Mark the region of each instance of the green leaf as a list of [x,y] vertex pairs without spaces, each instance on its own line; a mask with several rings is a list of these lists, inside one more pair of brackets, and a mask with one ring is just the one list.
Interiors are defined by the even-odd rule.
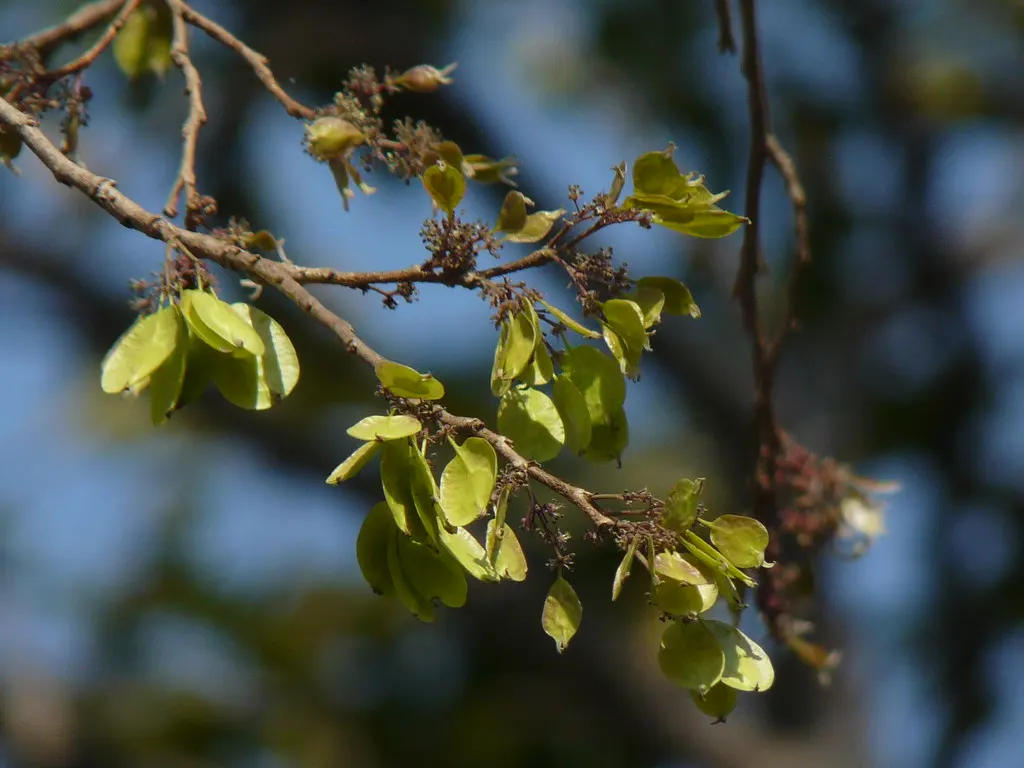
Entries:
[[727,514],[703,523],[710,529],[711,539],[715,547],[738,568],[757,568],[764,564],[764,553],[769,541],[768,531],[762,523],[750,517]]
[[676,616],[696,615],[709,610],[716,602],[719,592],[713,573],[701,569],[698,564],[674,552],[664,552],[657,555],[655,559],[655,570],[660,580],[653,590],[654,603],[665,613]]
[[464,155],[464,162],[468,169],[470,178],[480,183],[488,184],[501,182],[516,187],[515,183],[511,177],[518,174],[515,157],[508,157],[497,160],[478,154]]
[[729,687],[745,691],[766,691],[772,686],[774,679],[774,671],[770,659],[763,649],[740,630],[720,621],[709,620],[704,622],[722,650],[724,657],[724,665],[721,682]]
[[737,701],[736,690],[721,683],[719,683],[702,693],[696,690],[691,690],[690,694],[694,703],[700,711],[714,719],[714,723],[725,722],[727,717],[735,708]]
[[690,529],[697,517],[698,511],[698,502],[703,484],[703,477],[697,480],[681,479],[674,484],[665,500],[662,514],[663,522],[667,528],[680,533]]
[[520,231],[525,226],[527,219],[527,202],[534,204],[520,192],[514,190],[507,193],[500,211],[495,231],[512,233]]
[[481,581],[497,581],[498,578],[488,560],[485,550],[469,531],[461,527],[456,528],[454,532],[450,532],[442,526],[439,530],[439,537],[441,545],[445,548],[468,574]]
[[559,573],[545,600],[542,615],[542,627],[545,633],[554,640],[559,653],[563,653],[577,631],[581,622],[583,609],[575,590]]
[[611,461],[621,462],[621,457],[629,441],[629,431],[627,418],[624,410],[621,408],[609,416],[607,421],[596,422],[592,424],[591,440],[583,454],[587,460],[599,463]]
[[660,323],[662,311],[666,301],[664,292],[649,285],[638,285],[637,289],[631,294],[627,298],[637,304],[642,314],[644,329],[648,329]]
[[174,312],[177,326],[177,333],[174,351],[151,375],[149,389],[152,421],[154,425],[164,424],[176,408],[185,376],[189,345],[189,333],[187,325],[180,312]]
[[509,339],[511,332],[511,324],[506,317],[499,326],[499,335],[493,359],[491,375],[491,391],[497,398],[503,395],[511,388],[512,378],[504,378]]
[[176,306],[167,306],[150,315],[138,318],[118,340],[107,354],[101,365],[101,386],[104,392],[114,394],[133,388],[145,380],[170,357],[178,345],[179,312]]
[[425,400],[438,400],[444,396],[444,388],[441,382],[428,374],[422,374],[407,366],[391,361],[386,360],[376,366],[375,372],[380,383],[395,395],[401,397]]
[[147,4],[141,6],[131,13],[112,43],[113,55],[118,66],[131,81],[149,72],[162,76],[171,66],[172,19],[165,5]]
[[413,495],[413,471],[411,451],[414,450],[406,439],[399,441],[387,441],[382,444],[380,470],[382,487],[387,505],[391,511],[396,525],[401,532],[421,542],[427,538],[427,532],[420,519]]
[[455,209],[464,196],[466,189],[466,179],[460,170],[446,163],[440,163],[427,169],[422,176],[422,181],[424,186],[437,206],[451,217]]
[[217,355],[213,357],[211,371],[214,382],[224,397],[238,407],[256,410],[268,409],[291,393],[299,378],[299,364],[294,348],[282,327],[262,311],[243,303],[239,303],[227,307],[247,327],[256,332],[263,352],[255,356],[245,352],[237,351],[230,355]]
[[260,334],[254,326],[254,320],[249,322],[230,305],[207,292],[195,289],[188,289],[181,293],[181,309],[193,333],[218,352],[227,353],[237,353],[241,356],[257,356],[265,354],[265,346]]
[[649,347],[642,309],[634,302],[621,299],[613,299],[602,304],[602,311],[606,322],[602,324],[604,338],[610,350],[619,363],[621,372],[632,378],[639,374],[639,363],[644,349]]
[[175,408],[180,409],[200,398],[211,382],[214,362],[218,354],[190,331],[187,352],[184,378]]
[[536,344],[538,330],[527,312],[520,311],[503,321],[503,329],[499,341],[499,348],[496,352],[494,369],[492,373],[492,383],[495,378],[507,383],[520,376],[530,363]]
[[692,561],[674,551],[658,553],[655,558],[654,567],[659,577],[689,585],[702,585],[713,583],[713,578],[707,573],[703,571]]
[[436,618],[436,613],[433,603],[418,591],[408,576],[402,562],[402,548],[406,540],[398,530],[392,530],[388,538],[387,557],[388,569],[394,585],[395,592],[401,603],[415,616],[425,622],[431,622]]
[[498,529],[495,518],[488,521],[487,534],[488,543],[494,538],[497,542],[494,560],[494,569],[499,578],[521,582],[526,579],[528,567],[527,562],[519,541],[511,527],[504,523]]
[[534,243],[546,237],[555,223],[565,215],[566,211],[562,209],[552,211],[539,211],[528,215],[524,227],[514,232],[506,234],[503,240],[515,243]]
[[738,568],[709,543],[704,540],[692,530],[688,530],[683,535],[682,541],[686,547],[696,558],[710,567],[740,581],[750,587],[757,587],[757,582]]
[[450,440],[455,455],[442,472],[440,484],[440,504],[449,523],[455,526],[467,525],[485,513],[494,488],[497,475],[497,459],[494,449],[484,438],[469,436],[461,446]]
[[688,192],[686,181],[671,156],[675,147],[671,145],[667,150],[647,152],[635,160],[632,173],[635,195],[660,195],[677,200]]
[[688,288],[680,281],[672,277],[652,276],[641,278],[638,282],[638,287],[646,287],[658,290],[664,294],[665,300],[663,311],[670,314],[679,315],[688,315],[696,319],[700,317],[701,313]]
[[536,347],[531,361],[527,369],[521,377],[528,386],[540,386],[549,382],[554,376],[554,368],[552,359],[546,345],[541,340]]
[[438,501],[439,492],[430,467],[422,451],[416,446],[415,441],[409,439],[407,443],[411,470],[411,487],[414,505],[422,525],[431,541],[438,542],[438,527],[445,527],[441,522],[443,512]]
[[593,424],[610,424],[625,402],[626,392],[625,380],[616,361],[592,346],[580,346],[569,349],[562,355],[561,364],[562,371],[580,391],[584,398]]
[[576,455],[581,455],[591,442],[592,428],[590,413],[583,395],[573,382],[564,373],[554,377],[552,398],[564,425],[566,447]]
[[659,668],[668,680],[684,688],[699,690],[708,690],[721,679],[726,665],[725,656],[715,636],[702,620],[687,622],[675,621],[670,624],[663,634],[658,655]]
[[437,151],[439,156],[450,166],[457,169],[462,170],[465,163],[465,159],[460,147],[454,141],[443,141],[437,145]]
[[379,440],[383,441],[400,439],[414,436],[423,428],[419,420],[412,416],[404,415],[376,415],[365,417],[347,430],[347,434],[354,438],[365,441]]
[[387,554],[389,539],[395,529],[394,521],[385,502],[379,502],[369,512],[361,525],[356,544],[357,561],[364,578],[376,594],[387,596],[394,595],[394,584],[389,570]]
[[510,487],[506,485],[502,487],[495,505],[493,522],[494,526],[489,526],[487,530],[486,545],[486,557],[488,562],[493,567],[496,561],[501,535],[505,527],[505,522],[510,493]]
[[541,462],[549,460],[557,456],[565,442],[564,426],[555,405],[547,395],[536,389],[512,389],[503,396],[499,406],[497,419],[499,431],[513,442],[516,451],[526,458]]
[[361,444],[347,459],[334,469],[325,482],[334,485],[348,480],[353,477],[381,451],[382,443],[374,441]]
[[409,583],[419,596],[432,600],[438,600],[445,605],[454,608],[462,607],[466,603],[468,589],[464,571],[451,557],[437,552],[426,545],[418,543],[406,537],[399,537],[398,552],[402,567]]
[[639,537],[634,536],[631,540],[626,552],[617,569],[613,580],[612,591],[612,601],[616,601],[619,596],[625,580],[629,576],[637,547]]
[[708,209],[697,211],[689,216],[676,216],[666,217],[657,215],[653,217],[653,222],[669,229],[700,238],[715,239],[721,238],[731,234],[748,221],[745,217],[720,209],[712,207]]
[[601,334],[588,328],[575,320],[558,308],[541,299],[540,302],[545,308],[549,312],[556,317],[558,321],[570,329],[583,336],[588,338],[597,339],[601,339]]

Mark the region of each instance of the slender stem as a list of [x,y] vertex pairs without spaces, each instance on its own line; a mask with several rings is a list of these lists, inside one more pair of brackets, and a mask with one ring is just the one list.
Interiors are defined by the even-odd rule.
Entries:
[[70,62],[54,70],[49,71],[39,79],[49,82],[55,82],[66,76],[77,73],[89,67],[111,43],[116,35],[124,25],[129,17],[140,4],[140,0],[122,0],[121,10],[110,24],[101,37],[85,52]]
[[45,57],[63,42],[71,41],[96,26],[106,21],[124,4],[125,0],[101,0],[84,6],[63,21],[21,40],[20,45],[35,48],[41,57]]
[[164,208],[164,214],[171,218],[177,216],[179,197],[184,190],[187,227],[200,207],[195,168],[199,131],[207,119],[202,96],[202,83],[200,75],[189,56],[189,31],[184,16],[184,4],[178,0],[169,0],[173,16],[173,43],[171,51],[172,59],[185,78],[190,109],[182,128],[182,154],[179,171]]

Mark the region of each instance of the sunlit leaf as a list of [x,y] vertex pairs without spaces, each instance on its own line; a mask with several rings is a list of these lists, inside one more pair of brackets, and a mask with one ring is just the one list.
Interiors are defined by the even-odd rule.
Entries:
[[446,554],[442,555],[425,545],[403,536],[399,538],[398,552],[403,570],[411,586],[419,596],[432,600],[436,599],[445,605],[455,608],[464,606],[467,596],[467,584],[464,570]]
[[550,397],[536,389],[512,389],[502,397],[498,412],[498,430],[512,441],[516,451],[526,458],[541,462],[549,460],[557,456],[565,442],[565,431],[560,415]]
[[530,386],[541,386],[551,381],[554,376],[554,368],[552,359],[546,345],[541,341],[535,348],[533,357],[527,369],[522,376],[524,383]]
[[629,545],[615,573],[612,588],[612,601],[616,601],[619,596],[625,580],[629,576],[639,539],[639,537],[634,536],[631,540]]
[[574,589],[559,573],[545,600],[542,616],[542,628],[555,642],[558,653],[564,652],[580,626],[583,608]]
[[764,553],[769,541],[769,534],[764,525],[753,518],[735,515],[722,515],[715,519],[704,522],[710,530],[711,540],[716,548],[738,568],[756,568],[764,564]]
[[262,338],[252,323],[248,322],[230,305],[207,292],[195,289],[188,289],[181,293],[181,309],[193,333],[218,352],[256,356],[265,354],[265,347]]
[[118,340],[107,354],[101,365],[101,387],[105,393],[115,394],[136,386],[146,379],[170,357],[178,344],[179,312],[177,306],[167,306],[148,316],[138,318]]
[[522,193],[514,190],[507,193],[502,206],[495,229],[500,232],[512,233],[517,232],[525,226],[527,219],[527,203],[532,204]]
[[587,338],[600,339],[602,335],[598,332],[590,329],[575,320],[560,309],[541,299],[540,302],[545,308],[549,312],[561,323],[571,330]]
[[561,361],[562,371],[580,391],[587,405],[593,425],[610,424],[625,403],[626,391],[625,380],[616,361],[594,347],[585,345],[572,348],[563,353]]
[[527,562],[519,541],[511,527],[507,523],[503,523],[500,532],[496,525],[496,520],[492,519],[488,522],[487,533],[487,542],[491,541],[492,537],[497,541],[494,559],[494,570],[500,578],[520,582],[526,579],[528,567]]
[[348,480],[355,475],[378,454],[382,446],[380,442],[373,441],[362,444],[343,462],[333,470],[325,482],[334,485]]
[[174,313],[177,325],[177,333],[174,351],[151,375],[149,388],[151,409],[151,418],[154,425],[163,424],[176,409],[184,380],[189,348],[189,332],[186,322],[179,312]]
[[562,209],[552,211],[539,211],[528,215],[525,223],[521,229],[505,235],[504,240],[515,243],[534,243],[546,237],[556,222],[563,217],[566,211]]
[[442,472],[440,484],[440,504],[449,523],[455,526],[467,525],[485,513],[494,487],[497,475],[497,459],[494,449],[484,438],[469,436],[461,446],[451,441],[455,455]]
[[746,218],[718,208],[695,211],[692,215],[675,217],[654,216],[653,221],[657,224],[682,233],[697,237],[715,239],[727,236],[733,233],[747,222]]
[[422,180],[424,186],[437,206],[450,216],[454,214],[455,209],[461,201],[466,191],[466,180],[460,169],[459,169],[445,163],[432,166],[423,173]]
[[414,469],[412,464],[411,447],[407,440],[387,441],[382,444],[380,470],[382,487],[387,505],[392,513],[395,523],[401,532],[420,541],[427,539],[427,533],[420,519],[415,503],[412,486]]
[[365,441],[402,439],[416,435],[422,428],[420,421],[412,416],[404,414],[400,415],[374,415],[365,417],[347,430],[347,434],[354,438]]
[[701,313],[688,288],[681,281],[670,277],[653,276],[641,278],[638,282],[638,286],[653,288],[662,292],[665,298],[663,311],[670,314],[679,315],[688,315],[694,318],[699,318]]
[[496,560],[501,537],[504,531],[508,505],[511,491],[508,485],[502,487],[495,504],[494,510],[493,525],[488,527],[486,541],[486,555],[488,563],[493,567]]
[[447,550],[468,574],[481,581],[497,581],[498,578],[490,564],[485,550],[469,531],[462,527],[456,528],[454,532],[449,532],[442,526],[439,530],[439,537],[441,545]]
[[709,689],[721,680],[726,664],[725,655],[713,633],[705,626],[705,622],[698,620],[689,622],[675,621],[670,624],[663,634],[658,655],[659,666],[663,674],[672,682],[682,687],[696,690]]
[[258,410],[270,408],[289,394],[299,380],[299,363],[293,345],[281,326],[262,311],[242,302],[228,307],[248,327],[256,332],[264,351],[257,356],[237,351],[231,355],[217,355],[212,360],[212,374],[214,382],[227,400],[240,407]]
[[674,484],[666,497],[662,514],[663,522],[667,528],[678,532],[682,532],[690,529],[697,517],[699,497],[702,489],[703,479],[695,481],[688,479],[681,479]]
[[764,691],[770,688],[774,680],[774,671],[771,661],[763,649],[740,630],[723,622],[709,620],[704,622],[722,650],[724,657],[724,664],[721,682],[729,687],[745,691]]
[[641,310],[644,328],[649,329],[661,322],[662,311],[666,301],[664,293],[657,288],[647,285],[638,285],[637,289],[626,298],[635,303]]
[[436,400],[444,397],[444,388],[441,382],[429,374],[422,374],[407,366],[391,361],[385,360],[376,366],[375,372],[379,382],[396,396],[426,400]]

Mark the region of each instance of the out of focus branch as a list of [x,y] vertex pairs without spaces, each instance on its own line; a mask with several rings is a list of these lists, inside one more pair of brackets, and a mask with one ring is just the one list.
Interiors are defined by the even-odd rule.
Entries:
[[195,168],[198,134],[207,117],[202,98],[202,80],[189,55],[189,31],[184,16],[185,5],[179,0],[169,0],[173,18],[173,44],[171,50],[171,58],[185,78],[190,110],[182,128],[182,155],[179,171],[164,209],[164,214],[171,218],[177,216],[179,197],[184,191],[186,213],[186,227],[197,217],[201,205],[198,192]]
[[21,40],[20,44],[35,48],[43,58],[62,43],[70,41],[110,18],[124,4],[126,0],[103,0],[85,5],[62,22]]

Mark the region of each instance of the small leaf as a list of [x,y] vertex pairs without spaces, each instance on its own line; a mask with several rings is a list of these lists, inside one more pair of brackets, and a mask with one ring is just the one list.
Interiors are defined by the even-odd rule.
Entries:
[[465,163],[465,159],[460,147],[454,141],[442,141],[437,146],[437,154],[450,166],[457,169],[462,170]]
[[602,312],[608,325],[612,327],[639,360],[640,351],[647,347],[647,335],[644,323],[644,314],[639,305],[635,302],[623,299],[614,299],[604,302],[601,306]]
[[711,540],[717,549],[738,568],[757,568],[764,564],[764,553],[769,541],[768,531],[763,524],[752,518],[735,515],[722,515],[714,520],[705,522],[711,533]]
[[711,239],[718,239],[729,235],[733,233],[748,221],[745,217],[720,209],[713,207],[708,209],[695,212],[689,217],[682,221],[655,215],[653,219],[654,223],[676,231],[696,237]]
[[131,80],[150,72],[159,75],[164,74],[170,66],[171,32],[171,19],[169,13],[163,12],[155,5],[146,4],[131,13],[113,41],[112,49],[115,60],[123,73]]
[[691,690],[690,694],[694,703],[700,711],[714,719],[714,723],[725,722],[727,717],[735,708],[737,701],[737,695],[734,689],[719,682],[702,694],[697,690]]
[[539,211],[528,215],[524,226],[520,229],[506,235],[503,239],[508,242],[519,243],[534,243],[547,236],[555,222],[562,218],[566,212],[563,208],[553,211]]
[[508,353],[509,338],[511,333],[511,323],[507,317],[500,322],[499,335],[494,354],[491,375],[491,391],[497,398],[503,395],[511,388],[512,378],[504,378]]
[[441,382],[428,374],[422,374],[407,366],[391,361],[384,361],[376,366],[375,372],[380,383],[398,397],[414,398],[424,400],[438,400],[444,396],[444,388]]
[[666,497],[662,514],[665,526],[674,531],[681,533],[691,528],[698,515],[698,502],[703,483],[703,477],[697,480],[681,479],[674,484]]
[[190,332],[185,367],[185,374],[176,405],[176,409],[180,409],[199,399],[211,383],[214,360],[219,354]]
[[612,168],[614,176],[609,192],[603,198],[603,203],[607,208],[611,208],[616,205],[624,186],[626,177],[626,163],[622,162]]
[[536,347],[531,362],[521,377],[528,386],[540,386],[549,382],[554,376],[554,368],[552,359],[545,343],[541,340]]
[[504,356],[499,362],[497,373],[498,377],[506,381],[511,381],[522,374],[529,364],[535,350],[537,329],[527,313],[522,311],[514,314],[507,320],[509,329],[504,346]]
[[449,532],[442,526],[439,530],[439,537],[441,545],[445,548],[468,574],[481,581],[497,581],[498,578],[488,560],[484,549],[468,530],[462,527],[456,528],[454,532]]
[[558,652],[563,653],[577,631],[581,622],[583,608],[575,591],[559,572],[545,600],[542,616],[542,628],[555,642]]
[[500,211],[495,231],[512,233],[520,231],[525,226],[527,219],[527,201],[530,205],[534,204],[520,192],[514,190],[507,193]]
[[114,394],[133,388],[145,380],[171,356],[178,344],[178,307],[166,306],[155,313],[137,319],[107,353],[101,365],[101,386],[104,392]]
[[584,397],[593,424],[610,424],[613,417],[622,409],[626,395],[625,381],[616,361],[592,346],[580,346],[569,349],[562,355],[561,364],[562,371],[576,386]]
[[724,655],[724,665],[721,682],[729,687],[745,691],[766,691],[772,686],[774,679],[774,671],[771,661],[763,649],[740,630],[728,624],[718,621],[709,620],[704,622],[710,632],[714,636]]
[[409,578],[402,561],[402,550],[404,537],[398,530],[392,530],[389,535],[387,551],[387,564],[394,586],[395,593],[404,606],[419,619],[425,622],[431,622],[436,618],[436,613],[433,603],[425,596],[420,593]]
[[394,585],[388,566],[387,553],[389,538],[395,529],[394,521],[385,502],[379,502],[369,512],[361,525],[356,544],[357,561],[364,578],[377,594],[389,596],[394,595]]
[[502,528],[499,535],[495,518],[488,522],[487,539],[489,543],[493,537],[497,542],[494,560],[494,569],[499,578],[521,582],[526,579],[528,567],[526,559],[520,544],[514,532],[506,523],[502,523]]
[[464,196],[466,189],[466,180],[461,170],[445,163],[440,163],[430,167],[423,173],[422,182],[437,207],[450,216],[454,215],[455,209]]
[[664,294],[665,300],[663,311],[670,314],[679,315],[688,315],[694,318],[701,318],[701,313],[688,288],[680,281],[670,277],[653,276],[641,278],[638,282],[638,287],[649,287],[659,290]]
[[661,322],[662,311],[666,301],[664,292],[656,288],[648,285],[638,285],[637,289],[631,294],[627,298],[637,304],[642,313],[644,329],[649,329]]
[[541,299],[540,303],[565,326],[586,338],[601,339],[601,334],[588,328],[575,320],[561,310]]
[[464,163],[469,171],[467,175],[475,181],[485,184],[489,184],[501,182],[513,187],[517,185],[511,177],[517,175],[516,158],[508,157],[497,160],[478,154],[464,155]]
[[660,577],[689,585],[701,585],[713,583],[713,579],[709,574],[702,572],[700,568],[690,560],[688,560],[676,552],[663,552],[656,555],[654,566],[657,573]]
[[639,538],[635,535],[631,540],[627,550],[615,573],[612,588],[612,601],[616,601],[621,592],[624,582],[629,575],[634,558]]
[[441,523],[443,512],[438,502],[438,489],[430,467],[424,455],[412,439],[407,441],[411,471],[411,488],[414,505],[420,521],[430,540],[437,543],[439,527],[445,527]]
[[659,666],[663,674],[672,682],[684,688],[698,690],[709,689],[721,679],[726,666],[725,655],[716,638],[704,621],[699,620],[691,622],[673,621],[663,634],[658,655]]
[[334,485],[348,480],[353,477],[381,451],[382,443],[374,441],[362,444],[331,473],[325,482]]
[[181,309],[192,331],[207,344],[220,353],[238,352],[255,356],[264,354],[265,346],[259,334],[252,324],[246,322],[230,305],[207,292],[195,289],[181,291]]
[[269,408],[291,393],[298,381],[300,370],[297,356],[290,340],[282,327],[262,311],[245,303],[236,303],[228,308],[249,327],[256,332],[264,352],[255,356],[238,350],[230,355],[218,355],[213,358],[211,371],[214,382],[224,397],[237,406],[249,409],[262,410]]
[[627,418],[624,410],[620,408],[604,421],[592,423],[592,429],[591,440],[583,454],[585,459],[598,463],[612,461],[621,462],[621,457],[629,442],[629,431]]
[[565,446],[576,455],[581,455],[591,442],[592,428],[590,413],[583,395],[572,381],[562,373],[554,378],[552,394],[552,398],[562,420],[565,432]]
[[450,607],[457,608],[465,604],[467,597],[467,584],[464,570],[449,556],[440,554],[424,544],[418,543],[406,537],[400,537],[398,551],[403,570],[412,588],[421,596],[431,600],[435,599]]
[[495,505],[493,521],[494,525],[488,527],[486,541],[486,558],[493,568],[496,560],[501,537],[505,528],[505,522],[510,493],[510,487],[506,485],[501,490]]
[[387,505],[399,530],[417,540],[424,541],[428,534],[420,520],[413,496],[413,469],[410,450],[414,450],[407,441],[387,441],[382,444],[380,472],[382,487]]
[[512,389],[502,397],[497,418],[499,431],[513,442],[515,449],[526,458],[541,462],[549,460],[557,456],[565,442],[564,426],[555,405],[547,395],[536,389]]
[[670,145],[667,150],[647,152],[634,161],[632,174],[635,195],[662,195],[672,199],[677,199],[686,194],[686,181],[672,158],[674,146]]
[[174,312],[177,325],[177,334],[174,352],[151,374],[149,387],[152,423],[156,426],[164,423],[175,410],[184,384],[189,346],[189,333],[187,325],[180,312]]
[[440,504],[449,523],[455,526],[465,526],[484,514],[493,491],[497,475],[497,459],[494,449],[484,438],[469,436],[461,446],[451,442],[456,454],[442,472],[440,484]]
[[757,587],[757,582],[736,566],[709,543],[704,540],[691,529],[684,533],[682,541],[688,550],[699,560],[714,570],[719,571],[751,587]]
[[414,436],[423,428],[419,420],[412,416],[404,415],[376,415],[365,417],[347,430],[347,434],[354,438],[366,441],[383,440],[394,440]]

